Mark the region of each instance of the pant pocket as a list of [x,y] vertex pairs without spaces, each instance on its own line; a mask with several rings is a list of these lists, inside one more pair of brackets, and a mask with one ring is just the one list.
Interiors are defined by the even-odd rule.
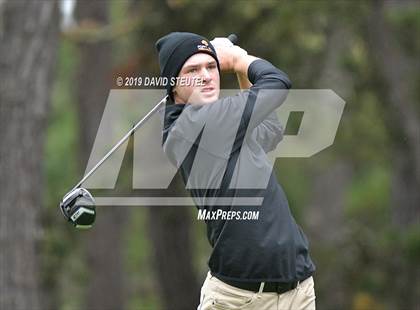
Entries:
[[308,297],[315,297],[314,282],[313,277],[310,277],[301,283],[300,284],[300,291],[305,295]]
[[245,309],[252,306],[257,298],[257,293],[250,292],[249,294],[245,294],[237,292],[231,289],[226,290],[226,289],[222,287],[218,287],[212,296],[212,304],[215,309],[224,310],[228,309],[232,310],[239,309]]
[[294,309],[305,310],[315,310],[316,308],[316,299],[314,287],[314,282],[312,277],[311,277],[299,284],[298,293],[294,302]]

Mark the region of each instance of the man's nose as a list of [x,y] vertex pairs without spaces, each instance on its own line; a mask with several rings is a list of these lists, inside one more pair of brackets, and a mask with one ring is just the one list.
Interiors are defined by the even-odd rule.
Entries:
[[203,78],[205,82],[207,82],[211,80],[211,76],[209,70],[206,69],[208,68],[203,68],[202,73],[202,78]]

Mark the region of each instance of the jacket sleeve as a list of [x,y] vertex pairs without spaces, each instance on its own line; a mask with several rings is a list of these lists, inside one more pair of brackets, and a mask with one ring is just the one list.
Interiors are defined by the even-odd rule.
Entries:
[[284,72],[277,68],[269,62],[263,59],[257,59],[251,63],[248,69],[248,77],[251,83],[253,84],[250,89],[252,91],[259,89],[289,89],[292,87],[291,82],[288,76]]
[[291,82],[289,78],[285,73],[274,66],[269,62],[262,59],[252,62],[248,69],[248,77],[251,83],[253,84],[249,90],[249,92],[247,104],[253,105],[252,110],[252,116],[248,125],[251,129],[256,127],[268,118],[270,114],[276,110],[285,100],[288,94],[288,91],[291,87]]
[[275,149],[280,141],[282,140],[283,136],[283,128],[279,121],[275,111],[273,111],[265,120],[254,129],[255,140],[259,143],[266,153],[267,153]]
[[[248,77],[252,85],[250,89],[239,93],[238,96],[232,97],[231,104],[233,107],[244,106],[242,116],[241,125],[239,131],[246,131],[248,135],[252,135],[254,130],[261,124],[260,129],[256,130],[261,134],[258,136],[267,138],[270,136],[278,140],[279,125],[271,115],[285,100],[291,87],[291,83],[287,75],[267,61],[262,59],[258,59],[251,63],[248,69]],[[277,142],[273,139],[266,148],[271,148],[270,145],[273,145]]]

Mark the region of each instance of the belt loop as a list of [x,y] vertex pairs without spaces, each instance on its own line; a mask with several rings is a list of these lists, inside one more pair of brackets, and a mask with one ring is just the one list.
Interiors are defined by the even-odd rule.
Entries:
[[258,294],[259,293],[260,295],[263,291],[265,284],[265,282],[261,282],[259,290]]

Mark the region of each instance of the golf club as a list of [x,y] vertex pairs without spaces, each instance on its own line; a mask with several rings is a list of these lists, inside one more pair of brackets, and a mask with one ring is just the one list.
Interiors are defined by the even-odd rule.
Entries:
[[[133,127],[121,140],[117,142],[111,150],[88,172],[84,176],[63,198],[60,204],[60,208],[65,218],[77,228],[85,229],[92,227],[95,220],[96,215],[95,202],[93,196],[85,189],[80,187],[110,156],[140,128],[147,120],[151,118],[168,99],[168,94],[163,99],[156,104],[141,120],[136,123]],[[234,44],[237,42],[238,38],[235,34],[230,34],[227,38]]]

